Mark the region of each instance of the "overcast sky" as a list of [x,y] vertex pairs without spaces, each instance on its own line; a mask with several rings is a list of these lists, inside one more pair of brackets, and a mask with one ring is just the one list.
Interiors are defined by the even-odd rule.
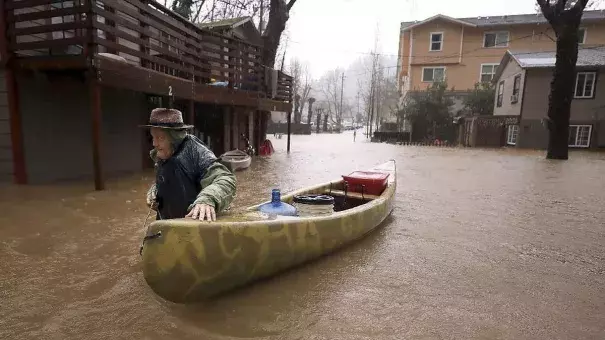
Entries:
[[289,40],[286,58],[296,57],[310,64],[313,77],[320,77],[324,72],[339,67],[345,68],[356,59],[371,50],[374,45],[374,36],[377,26],[379,30],[380,44],[383,53],[397,55],[399,26],[402,21],[422,20],[439,13],[454,17],[464,17],[530,13],[534,12],[535,0],[434,0],[430,1],[410,0],[297,0],[292,10],[288,24],[288,32]]

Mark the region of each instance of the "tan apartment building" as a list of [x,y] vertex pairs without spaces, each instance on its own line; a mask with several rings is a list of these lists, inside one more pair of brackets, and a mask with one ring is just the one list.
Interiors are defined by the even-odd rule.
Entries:
[[[477,17],[473,18],[454,18],[439,14],[422,21],[406,22],[401,23],[398,65],[398,86],[403,98],[411,90],[423,90],[433,82],[445,79],[449,87],[453,87],[459,94],[464,95],[466,90],[473,88],[474,84],[481,81],[491,81],[502,58],[507,50],[522,52],[538,52],[555,51],[555,34],[541,13],[533,14]],[[598,10],[584,12],[580,33],[581,47],[586,47],[605,44],[605,11]]]

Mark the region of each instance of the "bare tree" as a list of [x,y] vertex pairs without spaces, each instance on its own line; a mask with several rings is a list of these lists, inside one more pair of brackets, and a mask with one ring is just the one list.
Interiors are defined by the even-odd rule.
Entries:
[[570,110],[575,84],[576,64],[578,56],[578,30],[584,10],[590,0],[536,0],[542,13],[554,30],[556,37],[556,60],[549,98],[548,119],[549,140],[546,158],[568,160],[568,145]]
[[251,17],[261,32],[264,45],[262,60],[264,65],[274,68],[279,45],[289,17],[289,13],[297,0],[290,0],[286,4],[286,0],[173,0],[169,1],[165,0],[165,5],[171,4],[172,9],[187,19],[195,23],[220,20],[224,19],[247,16]]
[[320,80],[320,86],[323,99],[327,105],[327,109],[330,114],[330,120],[340,128],[342,123],[344,100],[342,97],[342,82],[343,70],[339,68],[327,72]]
[[295,119],[294,118],[295,123],[300,123],[302,119],[302,114],[310,94],[312,86],[312,79],[309,70],[308,65],[295,58],[290,61],[289,70],[290,74],[293,78],[293,93],[298,96],[298,100],[294,109]]

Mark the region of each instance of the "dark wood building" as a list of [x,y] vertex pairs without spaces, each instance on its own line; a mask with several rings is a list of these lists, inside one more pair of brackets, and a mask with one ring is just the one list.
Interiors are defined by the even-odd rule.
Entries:
[[258,147],[265,135],[269,111],[291,111],[291,77],[261,64],[262,46],[233,35],[227,35],[193,24],[154,1],[138,0],[0,0],[0,181],[13,181],[19,184],[52,182],[65,179],[94,178],[96,190],[103,189],[105,177],[141,170],[152,165],[147,155],[151,145],[148,135],[138,125],[146,122],[151,108],[166,106],[169,95],[175,99],[175,107],[181,109],[187,122],[195,125],[195,133],[217,154],[244,145],[239,137],[243,132]]

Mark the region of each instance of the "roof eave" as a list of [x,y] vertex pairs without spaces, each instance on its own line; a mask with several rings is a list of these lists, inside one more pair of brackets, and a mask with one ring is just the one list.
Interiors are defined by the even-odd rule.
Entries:
[[435,20],[440,19],[458,24],[470,27],[477,27],[477,25],[461,20],[439,14],[416,23],[401,29],[401,32],[406,31],[425,24]]

